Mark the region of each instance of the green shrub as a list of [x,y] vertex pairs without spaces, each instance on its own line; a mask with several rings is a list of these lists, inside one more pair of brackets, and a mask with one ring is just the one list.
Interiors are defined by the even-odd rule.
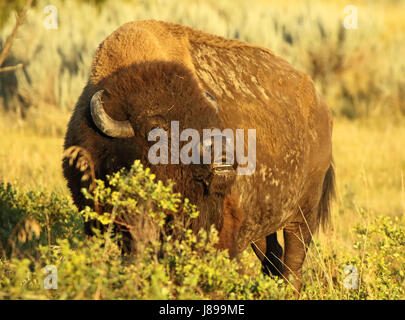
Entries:
[[354,245],[357,250],[362,254],[362,270],[364,281],[366,281],[367,295],[374,299],[404,299],[405,291],[405,224],[403,219],[380,216],[374,220],[372,224],[364,226],[359,224],[356,228],[355,231],[359,239]]
[[[302,298],[306,299],[370,299],[399,300],[405,298],[405,223],[404,219],[392,218],[385,216],[377,216],[369,223],[358,224],[353,230],[358,240],[353,245],[354,252],[339,251],[336,247],[327,251],[316,242],[312,245],[308,265],[304,270],[304,285]],[[345,286],[346,281],[353,275],[357,282],[358,288],[351,287],[349,282],[349,287]],[[355,270],[354,274],[348,270]]]
[[82,220],[73,206],[71,200],[65,197],[61,197],[54,193],[49,194],[43,191],[30,191],[26,193],[20,192],[17,188],[13,188],[11,184],[6,184],[0,183],[0,255],[6,256],[10,254],[12,250],[17,252],[30,250],[33,254],[38,245],[52,245],[56,244],[56,239],[71,239],[73,236],[79,238],[83,238],[82,228]]
[[[97,201],[105,210],[104,215],[97,215],[89,208],[84,209],[80,217],[69,200],[56,195],[38,191],[22,193],[10,185],[0,185],[0,235],[3,251],[0,261],[0,298],[9,299],[224,299],[289,299],[294,297],[294,289],[282,279],[261,275],[258,259],[247,249],[238,259],[230,260],[227,251],[217,251],[216,246],[218,236],[215,227],[208,232],[201,230],[196,234],[188,228],[191,222],[198,214],[196,208],[178,194],[172,192],[173,183],[157,181],[152,173],[136,161],[130,170],[121,170],[107,178],[106,182],[98,181],[93,192],[84,191],[87,197]],[[300,299],[404,299],[405,269],[405,224],[403,219],[379,216],[369,222],[357,225],[353,231],[357,238],[352,251],[345,251],[324,247],[315,239],[310,248],[307,260],[303,270],[303,288]],[[132,254],[123,254],[119,246],[120,235],[113,232],[113,223],[126,223],[135,241]],[[99,232],[90,239],[84,239],[82,231],[82,219],[97,219],[108,228],[104,233]],[[54,290],[44,290],[44,266],[55,265],[58,273],[58,288]],[[357,271],[356,277],[358,288],[347,287],[348,269]]]
[[[73,229],[69,236],[66,231],[73,223],[76,227],[75,212],[59,210],[65,208],[65,203],[60,200],[56,201],[48,195],[41,193],[34,197],[29,193],[22,196],[9,185],[2,188],[3,218],[10,220],[10,225],[17,222],[14,216],[18,211],[19,216],[34,217],[46,226],[44,219],[48,214],[59,214],[51,222],[50,228],[57,234],[50,245],[44,241],[35,242],[35,246],[24,247],[10,259],[4,257],[0,261],[0,297],[6,298],[85,299],[284,299],[292,296],[293,290],[280,279],[244,274],[243,264],[229,258],[227,251],[218,251],[215,246],[218,240],[217,231],[213,227],[208,233],[203,230],[195,234],[189,228],[191,220],[198,216],[196,208],[178,194],[172,192],[172,182],[165,185],[160,181],[156,182],[153,174],[136,161],[130,170],[122,170],[107,178],[107,184],[99,180],[93,194],[83,190],[88,198],[97,199],[98,204],[111,209],[98,217],[89,207],[82,212],[84,218],[96,218],[102,223],[108,226],[107,231],[84,241],[81,233]],[[112,224],[121,221],[133,224],[131,232],[136,239],[134,253],[127,255],[122,253],[118,245],[119,235],[113,234]],[[43,285],[46,275],[42,269],[48,265],[56,266],[58,273],[58,290],[45,290]],[[53,225],[63,221],[67,224],[64,228],[55,229]],[[249,258],[245,253],[240,259],[244,261]]]

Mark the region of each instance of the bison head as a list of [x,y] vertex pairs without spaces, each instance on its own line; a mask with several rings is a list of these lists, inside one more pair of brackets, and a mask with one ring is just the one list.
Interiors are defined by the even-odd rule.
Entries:
[[[125,140],[125,148],[118,152],[133,154],[154,172],[158,178],[164,181],[170,179],[176,182],[176,191],[181,193],[199,206],[200,216],[194,228],[207,227],[214,223],[219,229],[222,222],[222,212],[225,195],[229,192],[235,177],[235,164],[229,162],[229,154],[226,153],[229,141],[222,133],[222,125],[219,108],[216,100],[212,95],[201,88],[192,72],[182,65],[165,62],[150,62],[131,66],[114,73],[95,85],[90,103],[91,118],[98,133],[106,139],[105,144],[118,145]],[[150,152],[156,142],[168,144],[167,162],[158,163],[151,161]],[[198,155],[200,162],[182,163],[180,154],[187,145],[190,154]],[[189,139],[182,139],[181,133],[191,129],[199,136],[194,140],[190,135]],[[211,152],[216,141],[221,144],[220,152]],[[160,139],[150,140],[152,132],[161,132]],[[207,139],[207,130],[220,129],[212,133]],[[211,156],[209,163],[203,157],[208,154]],[[120,154],[111,154],[106,157],[120,157]],[[110,150],[118,150],[115,146]]]

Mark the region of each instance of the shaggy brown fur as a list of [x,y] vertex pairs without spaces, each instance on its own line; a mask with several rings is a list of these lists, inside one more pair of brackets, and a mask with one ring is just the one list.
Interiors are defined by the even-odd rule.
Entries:
[[[330,111],[318,95],[310,78],[297,70],[267,49],[234,40],[229,40],[179,25],[153,20],[126,23],[103,41],[96,52],[89,81],[77,103],[66,134],[65,148],[76,145],[86,149],[93,159],[96,178],[103,178],[109,173],[132,164],[134,159],[140,159],[145,165],[149,165],[146,157],[150,143],[146,141],[146,135],[153,126],[167,127],[171,120],[179,120],[181,128],[194,128],[200,131],[204,128],[256,129],[256,172],[249,176],[216,177],[206,166],[162,165],[152,167],[158,178],[164,180],[170,178],[176,181],[177,189],[199,206],[201,214],[195,228],[207,227],[213,222],[220,230],[220,246],[235,255],[243,250],[254,240],[261,244],[260,252],[281,257],[274,232],[284,229],[285,247],[283,275],[294,275],[296,288],[300,287],[301,268],[307,248],[320,223],[329,220],[329,204],[334,187],[331,144],[332,120]],[[128,139],[115,139],[106,136],[97,129],[92,120],[89,109],[90,98],[100,89],[104,89],[103,103],[107,113],[115,120],[129,120],[136,136]],[[64,161],[64,172],[76,204],[81,207],[86,203],[79,190],[83,185],[80,172]],[[218,102],[219,113],[204,95],[204,91],[210,92]],[[222,215],[225,197],[225,209]]]
[[238,204],[238,197],[229,193],[225,198],[224,202],[223,213],[223,223],[220,230],[219,237],[218,245],[217,245],[219,249],[228,249],[230,256],[234,256],[238,253],[237,250],[236,243],[237,243],[235,238],[245,218],[245,213],[241,209]]

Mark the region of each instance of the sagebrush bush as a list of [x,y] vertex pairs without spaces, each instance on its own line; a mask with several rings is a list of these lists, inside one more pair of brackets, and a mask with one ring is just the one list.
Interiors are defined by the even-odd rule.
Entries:
[[65,238],[69,239],[73,237],[83,238],[81,230],[83,229],[82,221],[69,198],[59,196],[55,193],[48,193],[37,190],[24,193],[15,188],[10,184],[5,184],[0,181],[0,256],[8,256],[13,252],[19,255],[20,251],[29,251],[33,254],[38,245],[54,245],[57,238]]
[[[87,207],[81,214],[82,218],[97,219],[107,227],[107,231],[85,240],[81,230],[82,223],[70,202],[63,198],[41,192],[21,193],[10,185],[2,185],[0,189],[0,233],[3,246],[11,239],[12,246],[0,256],[0,297],[8,299],[211,299],[286,299],[294,298],[294,289],[283,279],[261,275],[258,261],[248,249],[236,260],[231,260],[227,251],[217,251],[216,246],[218,236],[215,228],[195,234],[187,226],[198,214],[195,207],[179,195],[172,192],[172,184],[156,181],[153,174],[136,161],[130,170],[122,170],[108,177],[106,184],[98,180],[96,189],[92,193],[85,191],[86,195],[110,210],[99,216]],[[340,251],[335,248],[327,249],[315,240],[311,248],[303,275],[302,299],[404,299],[405,233],[404,221],[394,218],[378,216],[368,224],[357,225],[353,230],[358,239],[353,245],[353,252]],[[113,223],[121,220],[134,225],[131,234],[136,238],[136,250],[129,254],[123,254],[119,244],[120,235],[113,232]],[[43,268],[48,265],[54,265],[58,272],[58,288],[54,290],[44,290],[45,275]],[[345,287],[348,275],[345,271],[348,266],[354,266],[358,272],[358,290]],[[29,234],[33,228],[20,222],[35,219],[38,226],[31,240]],[[25,232],[25,237],[16,237],[14,229]]]
[[[388,300],[405,299],[405,253],[404,249],[405,243],[405,222],[404,218],[381,216],[376,215],[370,222],[358,224],[351,230],[355,236],[356,240],[352,245],[353,251],[349,252],[335,248],[327,250],[315,242],[311,249],[312,253],[309,258],[310,261],[304,269],[304,285],[302,298],[317,299],[381,299]],[[352,278],[357,283],[358,289],[349,289],[345,286],[352,284]]]
[[[205,299],[213,298],[222,299],[283,299],[292,296],[292,289],[280,279],[269,278],[259,275],[254,278],[243,273],[242,265],[235,260],[230,259],[227,251],[218,251],[216,247],[218,236],[214,227],[208,232],[201,230],[198,234],[194,234],[189,227],[191,220],[198,216],[198,211],[187,199],[181,200],[181,196],[172,192],[172,183],[165,185],[160,181],[156,181],[153,175],[137,161],[130,170],[122,170],[107,178],[107,183],[97,180],[97,186],[92,193],[84,190],[86,196],[97,201],[99,205],[110,209],[99,216],[88,207],[81,213],[84,219],[96,219],[108,226],[107,231],[102,233],[95,230],[97,235],[84,241],[82,232],[73,229],[68,233],[53,226],[63,220],[66,228],[76,226],[76,211],[64,211],[64,201],[60,199],[56,201],[44,193],[39,194],[38,198],[32,197],[31,193],[21,194],[9,185],[1,189],[2,217],[10,222],[11,227],[1,232],[3,240],[13,236],[11,230],[21,218],[34,217],[40,222],[47,216],[58,215],[59,219],[53,218],[50,225],[44,224],[58,236],[49,238],[49,243],[42,241],[36,242],[34,246],[19,248],[18,252],[12,252],[1,259],[0,270],[0,295],[4,298],[29,298],[84,299],[102,298],[107,299]],[[126,224],[135,240],[134,251],[130,254],[123,254],[119,246],[120,234],[114,233],[112,226],[116,222]],[[43,288],[44,275],[43,268],[47,265],[55,265],[58,271],[58,289],[49,291]],[[26,239],[15,239],[17,244]],[[42,223],[40,227],[39,237],[42,233]],[[27,197],[37,202],[26,201]],[[39,213],[38,208],[46,209]]]
[[[399,31],[403,25],[398,14],[405,6],[403,1],[384,3],[380,2],[365,2],[358,5],[359,18],[358,29],[348,30],[343,27],[343,3],[335,1],[327,2],[317,0],[309,2],[283,1],[258,1],[254,2],[221,0],[213,1],[183,0],[118,1],[106,0],[102,6],[94,7],[94,1],[67,1],[57,0],[52,3],[58,8],[59,26],[57,30],[46,30],[43,26],[44,15],[43,9],[48,3],[43,0],[38,0],[29,15],[26,25],[22,26],[6,65],[22,62],[25,67],[13,73],[0,74],[0,103],[6,110],[16,110],[23,114],[27,108],[34,106],[45,108],[50,105],[56,106],[62,110],[71,110],[87,80],[92,58],[99,43],[119,26],[128,21],[146,19],[159,19],[183,24],[212,33],[249,42],[266,47],[286,59],[295,67],[307,73],[313,78],[318,89],[335,114],[355,118],[374,114],[395,115],[405,114],[405,62],[402,58],[405,54],[404,33]],[[11,18],[0,32],[0,46],[10,32],[14,22]],[[383,16],[381,8],[388,13]]]
[[397,217],[393,218],[382,216],[378,216],[371,225],[359,225],[354,229],[359,239],[354,245],[357,250],[362,254],[362,277],[367,284],[366,289],[366,294],[374,299],[403,299],[405,294],[405,220]]

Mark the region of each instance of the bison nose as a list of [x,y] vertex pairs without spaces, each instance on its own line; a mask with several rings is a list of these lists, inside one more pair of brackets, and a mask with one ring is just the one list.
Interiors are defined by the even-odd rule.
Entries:
[[220,173],[235,170],[234,149],[233,140],[229,137],[223,134],[216,134],[218,135],[213,135],[209,138],[204,140],[202,144],[202,148],[203,164],[210,164],[212,169],[213,169],[214,173]]

